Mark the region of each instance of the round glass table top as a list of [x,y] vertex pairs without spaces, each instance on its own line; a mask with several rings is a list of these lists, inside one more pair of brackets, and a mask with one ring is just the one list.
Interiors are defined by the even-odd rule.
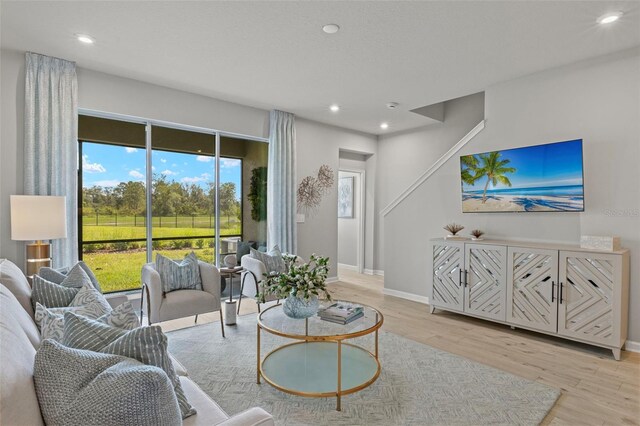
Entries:
[[260,327],[273,334],[296,339],[309,340],[337,340],[348,339],[368,334],[380,328],[383,321],[383,315],[374,308],[359,303],[335,301],[321,301],[320,309],[335,303],[357,304],[363,307],[363,316],[345,325],[330,322],[322,319],[318,315],[305,319],[297,319],[291,318],[284,314],[282,305],[275,305],[263,311],[258,317],[258,322]]

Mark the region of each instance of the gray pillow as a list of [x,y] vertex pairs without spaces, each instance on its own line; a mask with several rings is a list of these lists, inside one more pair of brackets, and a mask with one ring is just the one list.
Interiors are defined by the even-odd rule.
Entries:
[[38,275],[34,275],[32,293],[32,303],[34,310],[37,302],[46,307],[54,308],[57,307],[67,307],[73,300],[81,288],[86,284],[92,285],[90,278],[82,268],[79,266],[71,269],[68,274],[59,284],[47,280]]
[[47,425],[181,425],[180,411],[172,385],[166,374],[159,368],[143,364],[135,360],[121,356],[68,348],[52,340],[44,340],[35,355],[34,376],[35,389],[43,419]]
[[243,241],[239,241],[237,244],[236,256],[238,261],[238,264],[240,264],[242,257],[246,255],[249,255],[251,247],[250,243]]
[[285,271],[286,266],[280,250],[277,244],[272,249],[269,253],[264,253],[254,249],[251,249],[250,252],[252,257],[262,262],[265,266],[268,274],[277,273],[281,273]]
[[65,278],[73,269],[77,267],[83,269],[91,281],[92,285],[99,291],[102,293],[100,285],[95,275],[89,266],[83,261],[79,261],[71,268],[65,268],[55,269],[47,267],[40,268],[38,275],[47,280],[55,283],[60,284]]
[[130,331],[122,330],[94,320],[76,315],[71,312],[65,313],[64,332],[62,342],[65,346],[99,352],[125,356],[135,359],[145,364],[161,368],[167,375],[173,385],[183,419],[197,412],[190,404],[187,399],[168,353],[167,347],[168,343],[166,336],[162,331],[160,326],[140,327]]
[[119,305],[114,309],[105,311],[101,303],[92,303],[82,306],[72,306],[64,308],[47,308],[38,303],[36,306],[35,319],[41,334],[42,339],[52,339],[58,341],[62,341],[64,330],[64,312],[72,312],[78,315],[84,316],[124,330],[131,330],[140,326],[138,318],[130,302],[126,302]]
[[202,290],[202,285],[197,257],[194,252],[190,252],[181,262],[177,262],[159,254],[156,255],[156,269],[160,276],[164,293],[182,289],[189,289]]

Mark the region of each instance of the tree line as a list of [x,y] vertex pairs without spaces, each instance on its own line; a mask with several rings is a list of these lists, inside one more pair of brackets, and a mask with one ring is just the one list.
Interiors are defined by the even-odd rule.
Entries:
[[[205,188],[194,183],[182,183],[167,179],[165,175],[154,173],[152,181],[152,200],[151,207],[153,216],[194,215],[215,215],[215,182],[207,182]],[[88,188],[82,188],[82,201],[83,215],[103,214],[146,215],[146,189],[144,183],[139,181],[120,182],[116,187],[93,186]],[[220,183],[219,198],[221,214],[231,217],[241,217],[240,202],[236,197],[236,185],[232,182]]]

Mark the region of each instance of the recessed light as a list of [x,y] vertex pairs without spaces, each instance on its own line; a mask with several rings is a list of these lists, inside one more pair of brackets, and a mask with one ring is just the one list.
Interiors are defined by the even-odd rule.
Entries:
[[380,128],[384,130],[388,129],[389,125],[388,123],[384,122],[380,124]]
[[325,33],[330,34],[334,34],[338,32],[340,28],[339,25],[335,24],[327,24],[322,27],[322,29]]
[[622,17],[623,13],[624,12],[617,11],[615,12],[611,12],[603,15],[596,20],[600,24],[607,24],[612,23],[618,20]]
[[340,106],[336,104],[332,104],[332,106],[331,104],[329,108],[330,110],[330,111],[334,112],[334,113],[339,111],[340,110]]
[[93,44],[95,41],[92,37],[84,34],[76,34],[76,36],[77,40],[83,43],[88,44]]

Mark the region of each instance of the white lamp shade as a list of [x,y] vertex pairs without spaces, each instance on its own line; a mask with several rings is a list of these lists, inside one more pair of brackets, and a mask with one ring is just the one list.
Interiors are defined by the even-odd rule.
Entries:
[[66,196],[34,196],[10,195],[11,215],[11,240],[22,241],[48,240],[67,237],[66,214]]

